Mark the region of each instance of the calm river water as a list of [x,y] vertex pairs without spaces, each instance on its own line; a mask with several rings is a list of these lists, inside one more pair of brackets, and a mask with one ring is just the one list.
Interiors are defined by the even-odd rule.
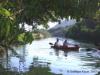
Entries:
[[[85,46],[80,43],[70,39],[68,39],[68,42],[72,44],[76,43],[80,45],[82,47],[84,47],[84,48],[80,48],[79,51],[75,51],[65,52],[60,50],[56,50],[50,47],[49,42],[50,42],[54,43],[56,39],[55,37],[51,37],[53,38],[48,38],[40,40],[33,41],[32,44],[27,44],[27,45],[15,48],[17,52],[19,55],[20,56],[16,55],[16,56],[10,52],[9,53],[8,66],[11,70],[22,71],[24,72],[29,70],[30,65],[34,65],[36,67],[40,66],[44,67],[48,67],[52,73],[56,74],[69,75],[94,75],[99,71],[100,67],[100,66],[98,67],[95,65],[99,62],[100,64],[100,58],[92,56],[92,53],[95,53],[91,51],[87,52],[85,49],[85,47]],[[61,43],[65,40],[64,38],[60,38],[60,43],[63,44]],[[5,63],[3,60],[2,64],[6,67]]]

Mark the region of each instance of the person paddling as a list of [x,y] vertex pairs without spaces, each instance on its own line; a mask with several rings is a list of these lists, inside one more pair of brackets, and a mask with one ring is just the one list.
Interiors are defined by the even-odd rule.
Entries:
[[57,38],[55,43],[54,46],[59,46],[58,41],[59,43],[59,39]]
[[63,47],[67,47],[68,43],[66,39],[63,43]]

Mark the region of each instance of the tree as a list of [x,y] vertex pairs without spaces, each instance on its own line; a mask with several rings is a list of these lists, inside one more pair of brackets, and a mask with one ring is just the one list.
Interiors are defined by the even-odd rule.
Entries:
[[[3,47],[8,47],[17,41],[20,41],[20,37],[22,37],[22,42],[23,40],[24,44],[33,41],[31,32],[25,31],[24,27],[25,23],[32,26],[33,28],[33,29],[38,25],[42,24],[43,26],[47,27],[48,20],[49,21],[59,21],[59,19],[66,18],[70,16],[77,19],[88,17],[93,17],[99,9],[99,6],[100,0],[2,0],[0,2],[0,33],[0,45],[5,46]],[[19,24],[22,24],[22,27],[20,28]],[[30,36],[30,41],[29,39]]]

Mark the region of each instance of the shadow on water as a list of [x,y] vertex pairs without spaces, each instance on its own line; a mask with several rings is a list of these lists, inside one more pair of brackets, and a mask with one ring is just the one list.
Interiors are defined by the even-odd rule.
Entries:
[[[59,56],[62,51],[65,58],[66,56],[67,58],[68,54],[69,51],[57,49],[54,49],[54,52],[56,56]],[[77,50],[76,52],[78,52]],[[75,51],[74,50],[74,52],[75,52]]]

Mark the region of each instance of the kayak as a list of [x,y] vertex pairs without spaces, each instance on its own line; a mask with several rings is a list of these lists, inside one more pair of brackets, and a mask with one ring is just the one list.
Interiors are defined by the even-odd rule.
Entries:
[[68,50],[78,50],[80,47],[77,45],[70,46],[66,46],[58,45],[60,46],[55,46],[52,44],[51,48],[57,49]]

